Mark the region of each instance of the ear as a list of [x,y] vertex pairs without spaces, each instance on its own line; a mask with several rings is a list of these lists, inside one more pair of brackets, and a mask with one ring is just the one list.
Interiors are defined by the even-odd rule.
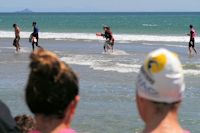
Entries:
[[74,115],[76,108],[80,100],[80,96],[78,96],[80,95],[76,96],[74,100],[70,103],[69,108],[70,111],[71,109],[71,115]]
[[76,96],[74,100],[70,103],[65,112],[65,123],[66,125],[70,125],[71,122],[75,113],[77,105],[78,105],[80,98],[80,96]]
[[144,112],[146,111],[145,104],[145,100],[141,97],[137,95],[136,94],[136,98],[137,108],[141,118],[144,120],[145,113]]

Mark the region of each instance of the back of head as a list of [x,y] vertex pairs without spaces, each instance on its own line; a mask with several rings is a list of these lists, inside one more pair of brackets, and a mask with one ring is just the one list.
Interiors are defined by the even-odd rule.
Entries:
[[189,25],[190,28],[193,28],[193,25]]
[[159,49],[150,53],[147,57],[144,63],[141,68],[140,72],[137,79],[136,85],[137,93],[139,96],[148,100],[160,103],[173,103],[181,101],[183,97],[183,95],[185,88],[184,80],[182,67],[180,62],[176,54],[169,51],[165,49]]
[[103,29],[110,30],[110,27],[108,25],[104,25],[103,28]]
[[13,24],[14,29],[17,25],[15,24]]
[[30,69],[31,69],[27,85],[25,90],[26,92],[26,101],[31,111],[35,114],[41,114],[47,116],[55,116],[58,118],[62,118],[64,117],[64,113],[69,104],[73,101],[76,96],[78,95],[79,91],[78,79],[76,75],[70,67],[63,62],[60,61],[58,57],[54,54],[48,51],[40,49],[40,50],[33,52],[30,57],[31,58]]
[[34,27],[36,24],[35,20],[32,24]]

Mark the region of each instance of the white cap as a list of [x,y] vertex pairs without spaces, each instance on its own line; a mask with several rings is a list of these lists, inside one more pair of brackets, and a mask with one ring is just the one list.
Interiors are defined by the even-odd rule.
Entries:
[[159,102],[171,103],[180,101],[183,97],[183,95],[185,88],[184,78],[183,74],[183,70],[180,62],[177,55],[165,49],[159,49],[150,53],[147,57],[144,63],[141,68],[140,72],[137,79],[136,86],[137,92],[139,96],[152,101]]

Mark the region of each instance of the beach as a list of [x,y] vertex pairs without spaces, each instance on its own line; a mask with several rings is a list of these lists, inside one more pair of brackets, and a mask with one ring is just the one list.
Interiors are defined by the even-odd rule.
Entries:
[[[139,116],[135,103],[135,84],[136,78],[145,57],[149,52],[158,48],[166,48],[176,53],[179,57],[183,65],[186,84],[186,92],[184,96],[184,100],[180,109],[180,121],[184,128],[188,129],[192,132],[198,132],[200,124],[199,102],[200,90],[199,77],[200,79],[200,39],[197,35],[196,42],[197,55],[188,56],[188,43],[189,37],[185,35],[189,31],[188,26],[192,20],[196,25],[195,29],[198,31],[200,28],[197,24],[200,18],[198,13],[186,13],[152,14],[148,15],[144,13],[142,14],[132,13],[124,14],[100,13],[96,15],[95,13],[56,14],[52,13],[45,14],[23,14],[19,15],[13,14],[1,14],[0,21],[0,99],[4,101],[9,107],[13,115],[24,114],[31,114],[24,101],[24,92],[29,72],[29,56],[32,50],[32,45],[28,42],[28,38],[31,32],[31,23],[33,19],[37,21],[40,29],[40,38],[39,43],[43,48],[51,51],[57,54],[61,60],[69,64],[74,70],[80,78],[80,95],[81,99],[76,112],[75,118],[71,126],[80,133],[117,133],[126,132],[124,133],[139,132],[142,130],[143,124]],[[111,24],[116,42],[113,53],[104,53],[103,49],[104,38],[96,37],[95,32],[102,31],[101,26],[106,23]],[[22,30],[20,43],[21,47],[20,53],[16,53],[12,43],[14,36],[13,30],[10,26],[14,22],[18,22]],[[109,16],[113,19],[108,20]],[[5,19],[8,21],[6,25]]]

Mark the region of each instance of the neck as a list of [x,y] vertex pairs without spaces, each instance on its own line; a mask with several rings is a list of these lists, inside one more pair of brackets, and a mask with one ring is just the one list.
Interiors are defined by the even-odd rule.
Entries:
[[167,113],[161,114],[155,113],[151,115],[150,114],[146,121],[146,125],[144,130],[143,133],[161,133],[159,132],[166,133],[183,133],[183,130],[180,125],[178,119],[178,115],[176,111],[172,111]]
[[42,115],[36,115],[35,117],[37,125],[37,129],[42,133],[56,133],[64,129],[69,128],[70,128],[70,123],[65,123],[64,119],[60,119],[53,117],[54,118],[50,117],[46,117]]

